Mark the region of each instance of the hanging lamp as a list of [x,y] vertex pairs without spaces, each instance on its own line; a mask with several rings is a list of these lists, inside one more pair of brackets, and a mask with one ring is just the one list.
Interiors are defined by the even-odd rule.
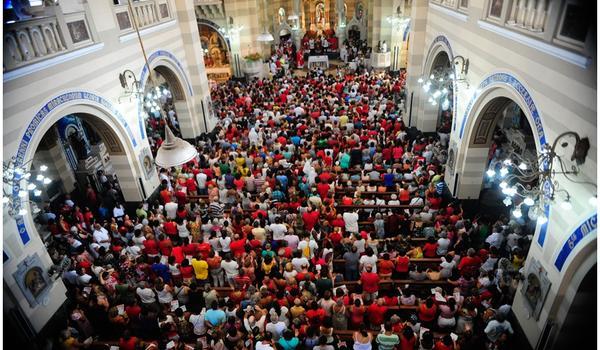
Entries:
[[[175,136],[166,122],[163,110],[159,107],[158,111],[161,115],[161,119],[165,120],[165,139],[159,148],[155,160],[155,164],[164,168],[168,168],[182,165],[190,161],[196,157],[198,153],[195,147],[186,141]],[[154,72],[150,67],[136,20],[134,17],[133,23],[144,58],[146,66],[149,72],[148,79],[153,87],[157,86],[154,79]],[[128,5],[131,12],[134,14],[131,0],[128,0]]]

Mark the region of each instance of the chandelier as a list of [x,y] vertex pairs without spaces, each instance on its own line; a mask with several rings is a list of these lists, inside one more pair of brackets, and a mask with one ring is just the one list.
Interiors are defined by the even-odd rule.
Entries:
[[402,11],[400,6],[399,5],[396,11],[393,15],[389,16],[386,17],[386,20],[396,31],[403,32],[408,24],[409,24],[411,19],[409,16],[405,16]]
[[466,59],[462,56],[455,56],[453,60],[453,65],[447,66],[438,66],[433,68],[429,76],[420,77],[417,81],[422,87],[423,91],[426,93],[427,101],[433,106],[440,104],[443,110],[445,111],[449,109],[451,101],[449,94],[455,82],[464,82],[468,85],[466,78],[469,66],[469,59]]
[[[167,96],[171,94],[169,90],[157,84],[154,78],[154,72],[150,67],[144,46],[141,37],[136,19],[134,18],[133,24],[143,56],[145,65],[148,70],[148,80],[150,87],[149,93],[144,94],[141,90],[142,84],[131,70],[126,70],[118,76],[124,91],[120,97],[125,97],[144,98],[143,105],[153,113],[158,112],[165,121],[165,139],[157,151],[157,155],[155,162],[158,166],[166,168],[178,166],[187,163],[198,155],[196,148],[184,140],[175,136],[166,122],[165,114],[160,105],[160,100],[163,95]],[[132,0],[128,0],[128,4],[129,10],[134,14],[131,1]]]
[[33,161],[31,160],[17,167],[13,156],[8,162],[3,162],[3,195],[2,199],[3,207],[8,209],[8,214],[14,218],[27,214],[27,208],[23,206],[24,202],[30,204],[32,209],[32,214],[37,214],[40,210],[36,203],[30,200],[29,197],[39,198],[42,193],[41,188],[50,184],[53,180],[43,174],[49,169],[46,165],[42,165],[34,173],[26,168]]
[[231,39],[238,36],[240,32],[244,29],[244,25],[232,25],[227,28],[228,29],[222,28],[218,29],[221,34],[227,39]]
[[[545,213],[545,207],[560,202],[561,209],[568,210],[572,209],[571,196],[568,191],[560,187],[555,175],[562,174],[570,182],[590,185],[596,187],[594,183],[574,180],[573,176],[577,176],[581,171],[580,167],[584,162],[590,146],[588,138],[581,138],[576,132],[565,132],[558,136],[552,144],[544,144],[538,157],[531,159],[524,157],[512,150],[500,161],[501,166],[498,172],[494,169],[487,169],[486,174],[489,179],[502,181],[498,184],[505,197],[503,203],[508,207],[513,206],[512,215],[517,219],[523,217],[526,213],[530,220],[536,220],[540,224],[546,223],[548,219]],[[596,205],[596,199],[595,195],[589,199],[591,204]]]

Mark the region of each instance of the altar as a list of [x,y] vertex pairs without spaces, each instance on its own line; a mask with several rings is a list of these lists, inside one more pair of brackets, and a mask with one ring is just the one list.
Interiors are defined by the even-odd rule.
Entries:
[[313,55],[308,57],[308,69],[310,70],[316,68],[328,69],[329,67],[329,59],[327,55],[321,55],[317,56]]
[[372,68],[377,69],[386,69],[390,67],[391,65],[391,52],[385,52],[381,53],[372,53],[371,56],[371,64]]

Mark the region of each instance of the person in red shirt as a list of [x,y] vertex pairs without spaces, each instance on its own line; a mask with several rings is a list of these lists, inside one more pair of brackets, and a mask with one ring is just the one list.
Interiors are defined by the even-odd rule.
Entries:
[[390,257],[388,253],[384,253],[383,255],[383,259],[378,262],[378,271],[379,275],[382,280],[390,279],[392,275],[392,273],[394,269],[394,264],[390,259]]
[[431,330],[434,325],[437,314],[437,306],[433,301],[432,297],[428,297],[425,303],[421,303],[418,307],[418,317],[421,322],[422,326],[423,326]]
[[178,245],[176,242],[171,250],[171,256],[175,257],[175,261],[177,264],[181,264],[185,258],[184,252],[183,251],[183,247]]
[[184,238],[183,241],[183,251],[186,256],[196,256],[198,244],[196,243],[189,243],[189,238]]
[[379,289],[379,285],[380,279],[377,273],[372,272],[372,265],[368,264],[366,267],[366,271],[361,274],[359,282],[362,286],[363,290],[363,294],[367,295],[371,295],[371,299],[374,299]]
[[439,340],[435,343],[434,350],[453,350],[455,349],[453,340],[449,334],[447,334],[443,336],[441,340]]
[[188,203],[187,196],[186,192],[184,192],[182,187],[178,187],[174,195],[176,197],[178,205],[184,205]]
[[308,231],[312,230],[316,224],[318,222],[320,213],[318,210],[314,210],[311,205],[310,207],[309,205],[308,211],[302,215],[302,218],[304,222],[305,230]]
[[318,303],[313,301],[310,309],[306,313],[306,317],[308,318],[309,322],[310,325],[318,327],[322,324],[323,321],[326,316],[325,310],[324,309],[319,307]]
[[197,195],[197,186],[195,178],[195,176],[188,175],[186,182],[187,191],[189,195],[193,196]]
[[131,336],[129,329],[125,329],[122,338],[120,338],[119,343],[119,348],[123,350],[136,350],[139,344],[139,340],[137,337]]
[[171,254],[172,246],[172,242],[169,237],[166,236],[162,234],[160,235],[159,236],[159,243],[158,243],[161,254],[165,256],[170,256]]
[[200,237],[198,241],[197,250],[198,253],[201,254],[203,259],[207,259],[212,248],[211,247],[209,243],[205,242],[204,241],[203,237]]
[[438,244],[433,236],[432,236],[428,238],[428,240],[423,247],[423,256],[426,258],[433,258],[437,257],[437,252]]
[[410,259],[406,254],[406,250],[404,249],[400,249],[398,253],[398,256],[395,261],[395,274],[394,278],[397,279],[406,279],[408,276],[409,271]]
[[406,325],[403,329],[401,334],[399,335],[400,341],[398,350],[414,350],[417,339],[413,330],[410,326]]
[[178,232],[176,223],[173,221],[168,217],[167,216],[166,221],[163,225],[163,229],[164,231],[169,237],[173,238],[177,236]]
[[[194,275],[194,271],[193,267],[189,264],[189,260],[182,257],[182,261],[178,263],[180,263],[181,264],[179,268],[182,278],[185,283],[190,283],[193,279]],[[177,256],[176,258],[176,263],[177,261]],[[174,247],[174,249],[176,248],[178,247]]]
[[163,182],[164,189],[160,191],[160,195],[162,202],[163,205],[167,203],[171,202],[172,193],[169,191],[167,185],[166,180],[163,180],[164,184]]
[[330,189],[330,186],[326,181],[319,179],[319,183],[317,185],[317,192],[321,198],[322,199],[328,198],[327,197],[328,193]]
[[234,239],[230,244],[230,248],[231,252],[236,258],[240,257],[244,254],[245,250],[245,245],[246,241],[245,239],[241,239],[238,234],[234,234]]
[[367,317],[372,327],[376,327],[379,329],[382,324],[384,323],[386,315],[388,308],[384,304],[384,300],[385,299],[381,298],[367,307]]
[[464,276],[468,275],[471,276],[475,276],[478,270],[481,265],[481,259],[476,255],[476,251],[472,248],[469,248],[467,252],[467,256],[462,257],[457,267],[461,275]]
[[143,252],[150,257],[153,257],[158,255],[159,251],[158,243],[155,239],[153,234],[150,234],[147,239],[143,242],[144,248],[143,247]]

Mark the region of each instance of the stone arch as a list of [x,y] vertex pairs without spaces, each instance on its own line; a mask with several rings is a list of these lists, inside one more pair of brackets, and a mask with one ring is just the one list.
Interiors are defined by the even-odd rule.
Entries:
[[[446,36],[439,34],[441,35],[436,36],[430,45],[424,62],[422,68],[422,72],[421,76],[429,76],[440,60],[445,55],[452,66],[454,59],[454,54],[450,42]],[[435,131],[437,120],[438,107],[429,105],[425,98],[425,94],[419,89],[421,98],[419,98],[419,109],[420,113],[418,117],[417,126],[419,129],[425,132],[431,132]],[[456,86],[455,80],[452,85],[452,92],[453,98],[451,102],[451,108],[453,112],[456,110],[457,101]]]
[[[160,73],[167,81],[172,90],[173,97],[175,108],[182,133],[183,138],[194,138],[198,133],[194,128],[195,123],[192,122],[193,112],[192,103],[193,91],[192,86],[183,66],[173,54],[167,51],[159,50],[153,53],[148,57],[148,61],[150,68]],[[146,139],[146,133],[143,112],[142,99],[138,99],[138,119],[140,131],[140,135],[142,135],[142,139]],[[145,64],[140,75],[141,89],[144,91],[149,75],[148,68]]]
[[345,38],[349,38],[349,32],[353,27],[357,27],[359,29],[360,33],[360,38],[361,40],[365,40],[367,36],[367,29],[363,21],[359,20],[355,17],[354,17],[347,23],[346,28]]
[[[28,169],[30,165],[29,161],[33,158],[44,134],[61,118],[70,114],[82,114],[90,116],[87,120],[91,122],[97,128],[102,128],[104,132],[112,132],[112,137],[119,141],[123,151],[122,154],[111,155],[111,161],[121,166],[115,166],[117,176],[119,177],[124,196],[126,201],[138,201],[142,198],[138,184],[140,169],[135,156],[135,149],[138,143],[132,132],[128,123],[118,110],[106,99],[91,92],[85,91],[70,91],[56,96],[48,101],[34,116],[26,128],[18,147],[14,160],[16,167],[26,163]],[[30,241],[30,231],[35,228],[31,214],[16,218],[17,229],[24,245]],[[17,198],[19,186],[13,184],[13,196]]]
[[463,176],[458,185],[454,184],[458,189],[456,195],[460,198],[471,198],[478,197],[481,186],[485,164],[494,127],[498,119],[498,113],[508,102],[513,101],[520,107],[531,127],[533,134],[537,151],[539,152],[546,141],[540,113],[527,89],[519,79],[507,72],[497,72],[490,75],[481,82],[466,108],[460,128],[457,133],[459,140],[460,147],[457,160],[457,172]]
[[277,35],[274,35],[275,40],[275,44],[278,45],[280,42],[280,36],[283,31],[287,31],[290,35],[293,35],[293,31],[290,25],[286,22],[283,22],[276,28],[275,33]]

